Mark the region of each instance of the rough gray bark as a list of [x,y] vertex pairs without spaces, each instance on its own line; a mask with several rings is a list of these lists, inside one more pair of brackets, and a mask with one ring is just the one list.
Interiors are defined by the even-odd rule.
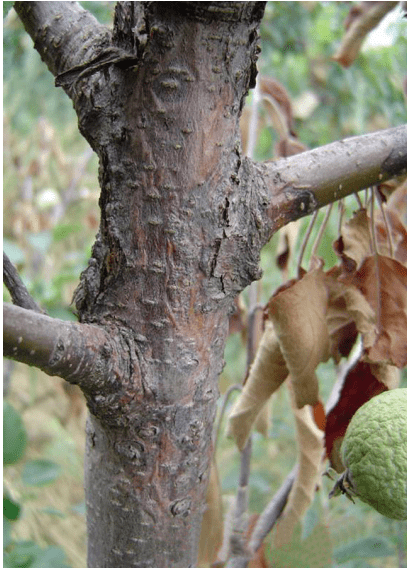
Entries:
[[[236,294],[260,275],[258,265],[260,249],[280,226],[342,196],[407,169],[407,127],[402,127],[266,165],[256,165],[241,156],[238,120],[248,89],[254,85],[258,47],[258,28],[265,2],[118,2],[113,32],[104,27],[77,4],[69,2],[15,2],[16,9],[42,58],[72,100],[78,116],[79,128],[99,157],[101,222],[99,233],[75,296],[80,323],[64,334],[61,326],[58,351],[45,330],[41,337],[25,332],[46,316],[20,320],[8,328],[10,346],[21,337],[42,346],[41,362],[27,347],[20,358],[70,380],[65,366],[67,352],[79,365],[75,378],[85,392],[90,412],[87,429],[85,480],[87,510],[89,568],[125,566],[183,568],[195,566],[211,453],[211,436],[229,314]],[[332,173],[330,159],[341,162]],[[375,148],[372,159],[366,143]],[[85,352],[87,366],[79,364]]]

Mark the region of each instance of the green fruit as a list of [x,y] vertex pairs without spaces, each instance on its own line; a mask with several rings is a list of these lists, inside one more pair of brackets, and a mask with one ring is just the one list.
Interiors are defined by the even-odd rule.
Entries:
[[[389,518],[400,520],[407,520],[407,389],[392,389],[374,397],[357,410],[348,426],[341,448],[342,461],[347,469],[335,486],[345,493],[359,497],[362,501],[370,505],[383,515]],[[336,494],[334,489],[331,494]]]

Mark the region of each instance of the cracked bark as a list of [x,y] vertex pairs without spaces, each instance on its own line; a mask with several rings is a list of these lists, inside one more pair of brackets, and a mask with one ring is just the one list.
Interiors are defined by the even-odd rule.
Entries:
[[[69,327],[66,352],[79,359],[86,352],[86,370],[78,381],[85,393],[90,411],[87,429],[85,480],[88,532],[88,567],[128,566],[185,568],[195,565],[212,448],[211,436],[228,319],[235,295],[261,274],[258,267],[260,249],[279,227],[347,194],[404,171],[407,163],[407,127],[354,139],[270,164],[256,164],[241,157],[238,120],[248,89],[254,85],[258,47],[258,28],[265,2],[118,2],[113,32],[102,26],[75,2],[16,2],[15,7],[47,66],[73,101],[80,130],[99,157],[101,224],[89,264],[74,295],[80,323]],[[61,366],[49,365],[56,343],[47,343],[47,320],[20,319],[20,311],[14,326],[9,325],[10,347],[19,336],[26,347],[19,358],[70,380],[63,356]],[[40,320],[45,335],[33,339],[29,333]],[[32,354],[33,342],[44,347],[41,362]]]

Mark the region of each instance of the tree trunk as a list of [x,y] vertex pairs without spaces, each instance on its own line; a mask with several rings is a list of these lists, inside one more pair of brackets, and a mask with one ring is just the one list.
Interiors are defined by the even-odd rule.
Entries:
[[[256,276],[257,264],[250,250],[251,219],[243,219],[248,196],[239,194],[238,174],[240,165],[238,120],[244,97],[254,79],[259,24],[264,3],[146,3],[142,6],[130,2],[117,5],[114,31],[111,42],[119,61],[88,73],[74,58],[53,72],[69,71],[58,79],[73,99],[81,131],[99,156],[101,224],[89,266],[75,295],[80,321],[104,327],[124,345],[116,376],[102,377],[102,387],[86,392],[90,413],[87,428],[85,480],[88,532],[88,567],[186,567],[195,565],[210,464],[212,428],[218,391],[217,378],[223,366],[223,351],[233,297]],[[87,14],[77,11],[67,35],[61,35],[61,44],[79,42],[80,26]],[[229,237],[230,260],[239,258],[240,265],[219,266],[216,260],[224,238]],[[47,26],[65,14],[37,15],[35,38],[44,37]],[[24,11],[46,9],[34,3],[20,3],[17,8],[24,22]],[[232,202],[237,202],[239,217],[229,209]],[[103,381],[115,384],[106,394]],[[48,3],[58,13],[60,3]],[[121,56],[125,51],[131,54],[130,62]],[[239,240],[229,236],[239,229]],[[246,227],[236,226],[238,218]]]
[[[24,341],[6,354],[16,358],[23,348],[32,363],[79,384],[85,392],[90,412],[87,427],[85,478],[88,532],[88,568],[136,567],[183,568],[195,566],[210,463],[212,429],[228,321],[235,295],[260,275],[258,263],[261,248],[278,227],[352,191],[401,170],[403,165],[385,162],[395,142],[406,151],[406,130],[388,135],[390,148],[380,148],[366,180],[359,179],[365,172],[359,163],[350,164],[348,147],[343,145],[344,167],[336,177],[337,193],[321,188],[321,200],[308,182],[298,183],[298,173],[311,171],[319,154],[310,161],[258,166],[241,157],[238,120],[249,87],[254,86],[258,48],[258,28],[265,2],[118,2],[113,33],[73,2],[16,2],[16,9],[46,64],[72,99],[79,119],[79,128],[99,157],[100,204],[101,212],[100,228],[90,260],[74,297],[81,325],[75,324],[49,348],[49,363],[37,362]],[[357,171],[359,187],[346,185],[345,177]],[[37,340],[46,334],[46,320],[41,319]],[[72,347],[70,332],[76,336],[75,351]]]

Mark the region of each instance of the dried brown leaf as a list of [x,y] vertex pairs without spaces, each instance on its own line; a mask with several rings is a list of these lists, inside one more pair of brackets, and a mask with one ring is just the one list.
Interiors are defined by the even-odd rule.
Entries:
[[378,255],[366,259],[358,272],[351,277],[350,282],[359,288],[371,306],[376,312],[378,336],[372,346],[364,344],[369,360],[373,362],[384,362],[402,368],[407,364],[407,269],[397,261],[387,257]]
[[312,408],[307,405],[300,409],[297,408],[294,390],[291,385],[290,389],[293,409],[295,418],[298,450],[298,471],[283,514],[277,525],[273,545],[279,548],[291,542],[295,526],[305,513],[313,500],[316,488],[321,478],[321,467],[324,450],[324,434],[317,426],[314,421]]
[[349,285],[338,280],[339,272],[337,269],[332,269],[325,277],[325,282],[329,293],[329,297],[327,315],[327,323],[331,340],[331,353],[337,364],[343,355],[348,356],[354,344],[358,333],[363,334],[365,346],[372,346],[376,337],[376,315],[369,303],[360,290],[353,285]]
[[279,268],[283,271],[287,269],[289,261],[295,246],[296,240],[297,240],[300,226],[299,221],[288,224],[278,231],[278,242],[276,254],[276,262]]
[[217,554],[222,544],[223,534],[223,522],[222,499],[218,472],[215,460],[213,459],[211,464],[209,484],[206,499],[206,509],[204,513],[201,531],[199,546],[198,565],[206,564],[210,564],[216,560]]
[[314,405],[318,402],[318,383],[315,370],[319,363],[328,359],[330,355],[330,342],[326,318],[328,295],[324,282],[324,275],[321,267],[307,274],[288,288],[277,293],[268,304],[269,316],[273,323],[281,350],[291,377],[297,405],[300,408],[307,404]]
[[281,110],[287,125],[288,131],[292,131],[293,119],[291,101],[287,91],[283,85],[274,78],[262,76],[260,79],[260,91],[262,95],[268,96],[275,100]]
[[[407,180],[392,193],[385,209],[385,213],[386,219],[384,220],[380,212],[377,216],[378,220],[375,224],[378,247],[378,252],[384,256],[388,256],[393,258],[407,266],[407,231],[404,224],[407,220],[406,207],[407,209]],[[404,219],[404,222],[400,219]]]
[[271,404],[265,404],[259,412],[256,418],[254,425],[254,430],[258,432],[267,438],[269,430],[271,423]]
[[352,12],[345,23],[347,31],[341,45],[333,57],[333,59],[345,67],[350,66],[358,55],[364,40],[368,33],[380,23],[384,16],[398,4],[398,2],[385,2],[362,2],[359,6],[351,8]]
[[353,216],[342,228],[342,233],[340,238],[334,242],[333,247],[336,253],[342,259],[342,267],[345,273],[350,273],[358,269],[365,258],[372,253],[371,238],[369,228],[369,218],[365,209],[359,209]]
[[254,422],[259,413],[268,399],[281,385],[288,375],[288,370],[283,357],[271,322],[266,321],[265,328],[256,356],[241,394],[231,411],[228,422],[227,433],[234,438],[240,450],[244,448]]

